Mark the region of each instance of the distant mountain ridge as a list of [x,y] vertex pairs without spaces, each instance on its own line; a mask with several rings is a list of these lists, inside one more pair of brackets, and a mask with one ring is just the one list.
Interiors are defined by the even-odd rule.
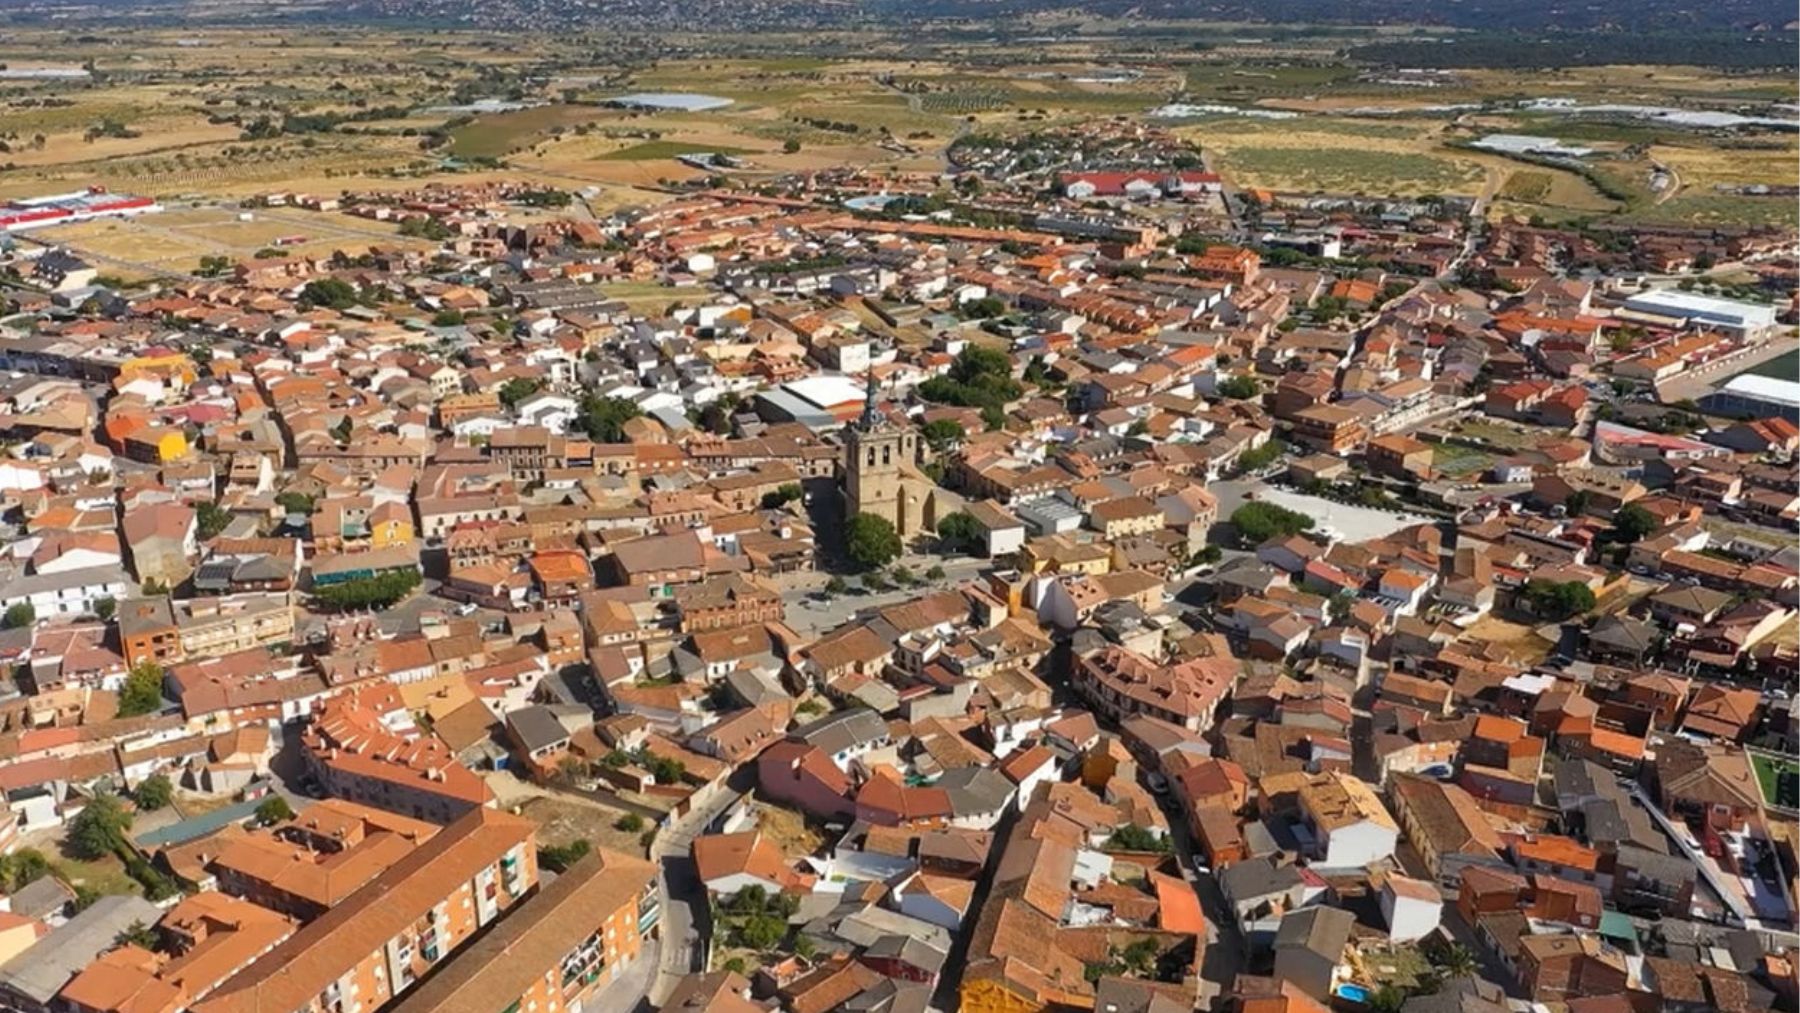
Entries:
[[14,23],[135,21],[356,23],[381,22],[528,28],[568,25],[726,29],[868,23],[908,23],[971,19],[991,24],[1035,13],[1064,10],[1147,21],[1174,20],[1223,21],[1273,25],[1434,25],[1452,28],[1538,32],[1730,30],[1779,30],[1793,27],[1797,13],[1791,0],[1505,0],[1281,0],[831,0],[381,0],[320,3],[315,0],[244,0],[240,3],[189,0],[0,0],[0,8]]

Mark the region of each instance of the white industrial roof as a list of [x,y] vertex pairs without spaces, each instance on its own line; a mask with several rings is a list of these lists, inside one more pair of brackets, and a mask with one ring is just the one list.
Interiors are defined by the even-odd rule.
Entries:
[[816,375],[793,381],[783,385],[787,391],[816,406],[827,409],[850,403],[864,401],[866,393],[864,384],[851,377],[830,375]]
[[1754,325],[1771,326],[1775,320],[1775,307],[1667,289],[1655,289],[1638,294],[1625,301],[1628,308],[1681,316],[1697,316],[1738,320]]
[[1800,407],[1800,382],[1778,378],[1747,373],[1734,377],[1719,389],[1727,392]]

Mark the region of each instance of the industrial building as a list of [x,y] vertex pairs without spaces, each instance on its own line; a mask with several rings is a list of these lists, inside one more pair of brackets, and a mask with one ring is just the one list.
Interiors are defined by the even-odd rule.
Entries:
[[1733,417],[1748,416],[1760,418],[1784,417],[1792,421],[1800,421],[1800,382],[1751,374],[1744,374],[1733,378],[1721,387],[1700,400],[1702,409],[1709,413]]
[[1655,289],[1633,295],[1623,303],[1624,315],[1639,315],[1673,321],[1685,326],[1700,326],[1726,333],[1736,337],[1754,339],[1764,336],[1776,327],[1776,309],[1772,306],[1706,296],[1670,289]]

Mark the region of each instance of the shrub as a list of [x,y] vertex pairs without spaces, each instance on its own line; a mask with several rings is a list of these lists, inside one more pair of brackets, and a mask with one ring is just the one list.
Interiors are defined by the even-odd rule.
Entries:
[[141,811],[156,811],[169,805],[173,798],[173,784],[167,776],[160,774],[155,774],[141,782],[134,793],[134,799]]
[[1313,528],[1315,521],[1310,517],[1272,503],[1258,501],[1244,504],[1234,511],[1230,520],[1242,543],[1249,546],[1257,545],[1273,537],[1291,535]]

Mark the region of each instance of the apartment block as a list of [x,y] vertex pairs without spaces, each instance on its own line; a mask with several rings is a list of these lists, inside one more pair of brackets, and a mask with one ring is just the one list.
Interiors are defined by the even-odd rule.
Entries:
[[484,928],[521,903],[538,884],[534,825],[527,819],[479,807],[456,820],[414,852],[220,986],[205,1000],[193,1006],[194,1013],[368,1013],[400,996]]
[[603,849],[581,860],[508,915],[499,926],[463,951],[393,1009],[393,1013],[461,1013],[465,1011],[548,1011],[580,1009],[621,975],[640,955],[643,941],[654,936],[660,916],[655,867],[647,861]]

